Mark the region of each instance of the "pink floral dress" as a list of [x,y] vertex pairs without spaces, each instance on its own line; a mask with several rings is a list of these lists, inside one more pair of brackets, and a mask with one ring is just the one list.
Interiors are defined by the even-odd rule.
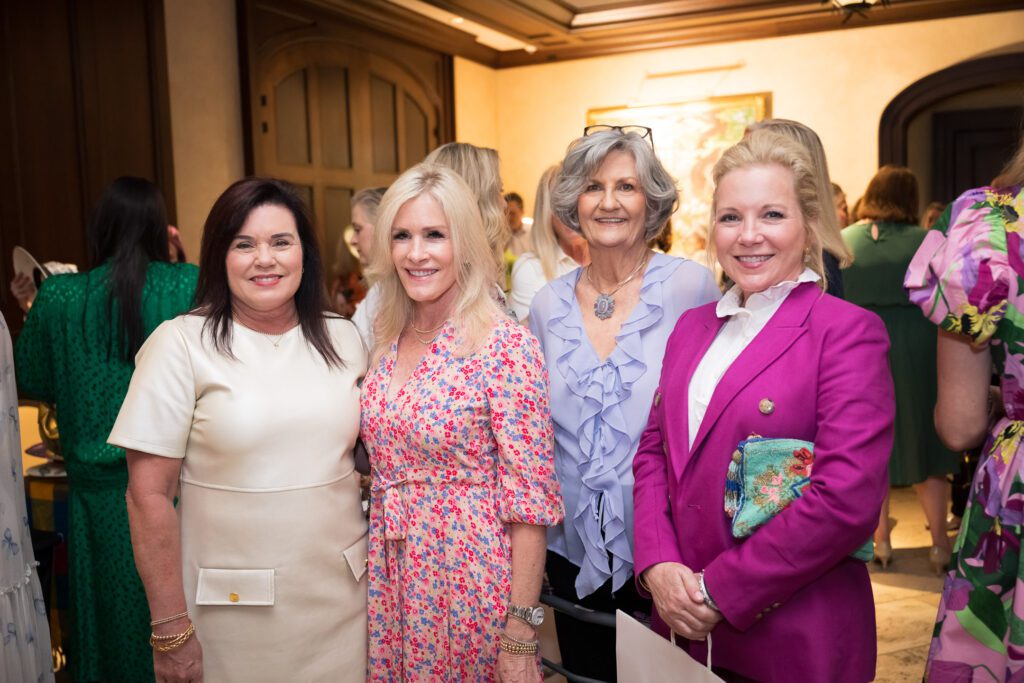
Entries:
[[389,401],[388,391],[398,350],[394,343],[367,375],[362,392],[362,436],[370,452],[372,471],[369,559],[369,629],[368,680],[373,681],[493,681],[500,630],[504,622],[511,587],[511,557],[507,523],[550,526],[562,521],[563,511],[553,467],[553,434],[548,401],[548,381],[537,341],[526,328],[503,318],[477,352],[464,358],[455,354],[455,333],[450,323],[444,327],[406,383]]

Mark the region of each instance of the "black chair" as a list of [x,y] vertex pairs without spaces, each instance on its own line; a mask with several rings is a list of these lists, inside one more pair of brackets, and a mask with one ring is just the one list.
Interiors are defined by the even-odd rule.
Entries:
[[[542,593],[540,597],[541,603],[547,605],[560,614],[582,622],[601,626],[609,629],[614,633],[616,627],[615,616],[606,613],[590,610],[550,593]],[[559,664],[542,657],[542,664],[547,668],[565,677],[569,683],[609,683],[609,682],[572,673]]]

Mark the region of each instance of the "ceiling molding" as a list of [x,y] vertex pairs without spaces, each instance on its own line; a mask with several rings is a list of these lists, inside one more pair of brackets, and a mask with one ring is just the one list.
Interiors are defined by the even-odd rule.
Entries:
[[346,18],[426,47],[479,62],[494,68],[516,67],[639,51],[767,38],[835,30],[854,30],[865,27],[994,12],[1024,9],[1024,0],[891,0],[887,6],[875,6],[864,16],[849,16],[818,0],[536,0],[423,0],[428,4],[537,47],[533,53],[522,50],[499,51],[477,43],[472,35],[384,0],[310,0],[316,4],[342,12]]
[[[890,5],[873,7],[865,16],[853,15],[844,23],[847,14],[817,0],[637,0],[627,2],[610,0],[605,2],[562,0],[425,0],[430,4],[536,46],[536,53],[520,50],[497,52],[493,61],[482,60],[488,66],[500,69],[627,52],[775,37],[827,31],[851,31],[859,28],[1024,8],[1024,0],[891,0]],[[366,0],[366,4],[373,4],[378,0]]]

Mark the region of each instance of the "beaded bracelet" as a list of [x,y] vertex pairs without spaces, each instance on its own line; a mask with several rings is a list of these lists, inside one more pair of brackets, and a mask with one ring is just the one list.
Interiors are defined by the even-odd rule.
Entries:
[[500,648],[508,654],[517,655],[536,655],[539,648],[535,641],[532,645],[522,644],[502,638],[499,640]]

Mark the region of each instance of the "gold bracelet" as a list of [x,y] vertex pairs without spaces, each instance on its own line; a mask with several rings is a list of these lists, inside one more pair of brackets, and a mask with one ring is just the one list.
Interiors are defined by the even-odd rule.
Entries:
[[521,645],[525,645],[529,646],[536,645],[540,642],[536,639],[529,641],[521,640],[510,635],[505,631],[500,631],[500,637]]
[[169,623],[178,619],[189,616],[189,612],[187,610],[183,612],[163,619],[151,621],[150,623],[151,627],[163,624]]
[[194,623],[190,623],[189,627],[183,633],[166,636],[158,636],[155,634],[151,634],[149,644],[158,652],[167,652],[175,650],[181,647],[191,638],[195,631]]
[[637,581],[641,588],[650,594],[652,593],[648,584],[643,574],[644,573],[637,575]]
[[501,638],[499,640],[500,648],[507,653],[514,655],[536,655],[538,651],[539,647],[536,641],[532,645],[522,644]]

